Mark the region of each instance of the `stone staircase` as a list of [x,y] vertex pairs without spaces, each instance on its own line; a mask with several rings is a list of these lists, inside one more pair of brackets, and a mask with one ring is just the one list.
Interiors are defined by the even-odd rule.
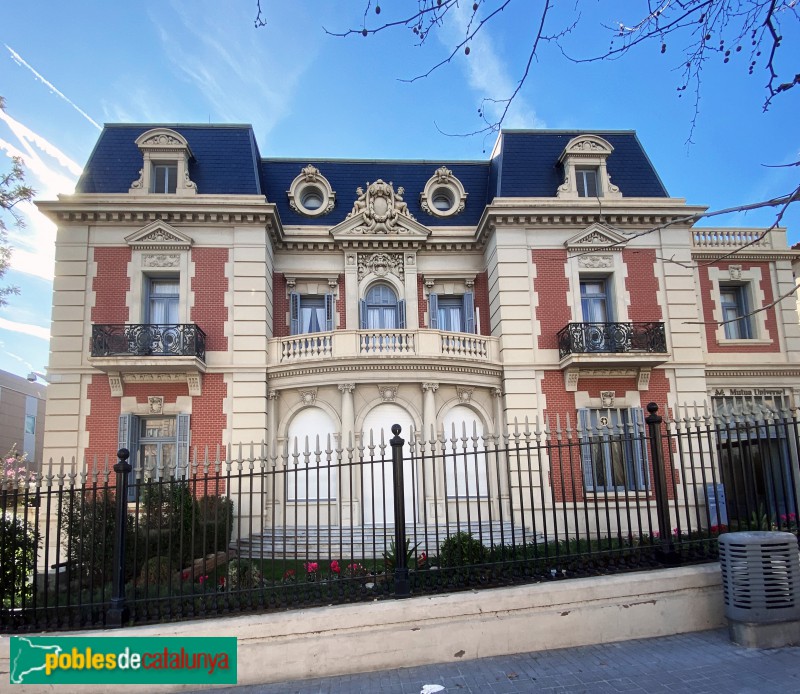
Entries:
[[[270,559],[286,559],[343,558],[347,559],[378,558],[388,549],[395,536],[394,525],[326,526],[286,526],[276,527],[232,542],[231,547],[242,557]],[[417,553],[425,552],[431,556],[436,555],[442,543],[447,537],[460,531],[469,533],[488,547],[501,544],[516,545],[534,541],[534,536],[531,532],[509,522],[491,521],[492,522],[453,523],[434,526],[406,525],[406,536],[411,547],[417,546]],[[545,538],[539,533],[537,539],[542,542]]]

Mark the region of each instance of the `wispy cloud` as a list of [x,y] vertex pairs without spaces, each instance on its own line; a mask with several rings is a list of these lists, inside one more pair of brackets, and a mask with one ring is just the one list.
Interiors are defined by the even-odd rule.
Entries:
[[95,121],[84,111],[27,62],[22,57],[22,56],[5,43],[4,46],[9,52],[13,60],[19,65],[29,70],[39,80],[54,93],[66,102],[96,128],[101,131],[102,127]]
[[0,316],[0,329],[24,334],[47,341],[50,341],[50,330],[40,326],[12,321]]
[[[509,67],[503,60],[489,31],[491,25],[487,24],[470,42],[471,55],[469,59],[459,60],[457,64],[465,70],[469,85],[481,99],[487,99],[482,105],[487,120],[492,121],[500,118],[505,107],[504,99],[508,99],[513,93],[521,76],[512,76]],[[443,45],[449,50],[463,40],[472,11],[470,3],[462,3],[452,8],[438,36]],[[510,106],[502,125],[506,128],[523,128],[544,127],[544,122],[537,117],[534,107],[519,93]]]
[[268,132],[291,111],[292,96],[303,74],[312,64],[316,50],[305,42],[289,40],[287,36],[277,36],[267,43],[263,34],[255,31],[244,34],[237,28],[251,20],[233,10],[223,13],[216,11],[204,12],[183,3],[172,2],[171,7],[191,40],[176,41],[172,25],[173,17],[160,11],[151,15],[166,54],[174,69],[185,79],[193,84],[213,108],[212,118],[232,122],[249,122],[254,119],[258,129]]

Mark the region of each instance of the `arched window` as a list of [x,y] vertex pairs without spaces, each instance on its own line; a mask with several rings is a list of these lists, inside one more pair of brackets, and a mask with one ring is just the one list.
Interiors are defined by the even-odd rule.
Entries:
[[452,408],[445,416],[443,422],[445,444],[445,462],[446,490],[448,498],[461,498],[484,497],[488,496],[486,454],[483,439],[484,428],[481,420],[474,411],[467,407],[459,405]]
[[405,301],[398,301],[397,296],[393,288],[386,284],[374,284],[367,292],[365,298],[361,301],[360,310],[360,329],[391,330],[405,327]]
[[298,412],[290,422],[287,439],[288,464],[287,475],[287,497],[289,501],[333,500],[337,498],[337,461],[335,455],[330,458],[327,449],[335,450],[336,444],[334,437],[336,430],[335,423],[325,411],[315,407],[309,407]]

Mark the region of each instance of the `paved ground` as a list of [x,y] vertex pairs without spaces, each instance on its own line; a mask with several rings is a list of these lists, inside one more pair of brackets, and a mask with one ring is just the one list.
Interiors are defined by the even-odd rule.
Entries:
[[549,693],[614,692],[690,692],[694,694],[787,694],[800,691],[800,647],[765,650],[744,649],[731,643],[725,629],[692,634],[524,654],[294,682],[216,689],[213,694],[413,694],[435,692],[451,694],[509,694],[521,692]]

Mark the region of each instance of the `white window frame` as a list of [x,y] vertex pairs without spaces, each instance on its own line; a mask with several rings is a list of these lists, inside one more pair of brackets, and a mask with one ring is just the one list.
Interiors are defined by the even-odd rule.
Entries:
[[[762,279],[761,267],[753,267],[746,270],[738,268],[732,273],[731,268],[721,268],[708,266],[708,275],[711,285],[711,305],[713,306],[711,320],[717,322],[715,336],[718,343],[722,345],[750,345],[759,344],[768,345],[779,339],[778,335],[769,336],[766,325],[767,311],[752,312],[768,303],[761,286]],[[751,334],[749,338],[728,338],[725,329],[721,298],[721,289],[727,285],[741,285],[749,303],[749,321]],[[735,279],[730,278],[735,273]],[[709,320],[709,316],[704,319]]]

